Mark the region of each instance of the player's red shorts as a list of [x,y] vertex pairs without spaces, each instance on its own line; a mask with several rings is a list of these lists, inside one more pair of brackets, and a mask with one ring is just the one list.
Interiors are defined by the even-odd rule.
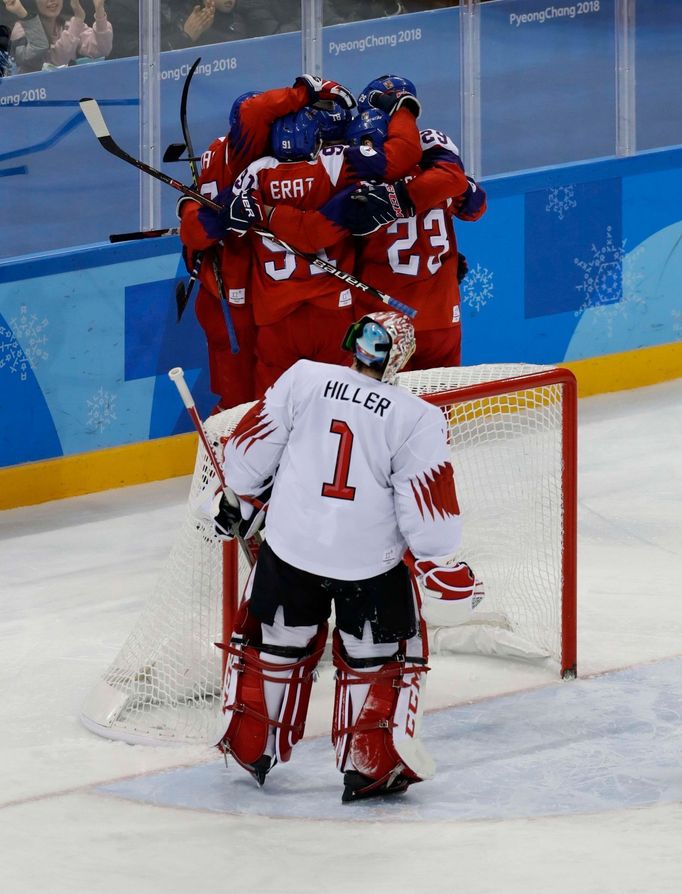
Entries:
[[226,320],[218,299],[202,286],[197,296],[195,310],[197,318],[205,333],[207,341],[211,391],[219,397],[219,409],[226,409],[254,399],[255,329],[251,307],[247,305],[228,305],[239,345],[239,353],[232,353],[227,330]]
[[275,323],[257,327],[256,336],[255,397],[260,400],[266,389],[299,359],[306,359],[349,366],[353,356],[341,348],[342,341],[355,316],[352,307],[328,309],[308,304],[301,304],[289,314]]
[[431,330],[417,331],[415,335],[416,339],[416,351],[406,366],[404,371],[423,370],[439,367],[461,366],[461,328],[459,324],[451,327]]

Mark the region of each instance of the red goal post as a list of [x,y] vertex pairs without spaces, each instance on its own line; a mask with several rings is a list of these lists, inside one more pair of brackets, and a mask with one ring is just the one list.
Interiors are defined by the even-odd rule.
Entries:
[[[472,565],[484,595],[469,624],[429,629],[431,650],[440,654],[466,652],[549,663],[564,677],[576,676],[577,391],[575,377],[566,369],[520,364],[498,364],[403,373],[397,383],[440,407],[446,418],[463,524],[463,543],[456,557]],[[87,698],[80,717],[88,728],[104,736],[132,742],[211,742],[220,723],[222,653],[214,644],[229,639],[235,608],[250,568],[234,542],[223,543],[190,511],[195,496],[212,483],[215,474],[201,444],[195,467],[186,519],[155,589],[138,622],[116,657]],[[217,444],[232,431],[250,404],[211,417],[206,423],[207,434]]]

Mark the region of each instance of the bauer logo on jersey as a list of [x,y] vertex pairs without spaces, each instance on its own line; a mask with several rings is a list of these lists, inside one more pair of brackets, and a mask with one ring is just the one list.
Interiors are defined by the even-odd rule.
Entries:
[[452,313],[452,323],[460,323],[460,305],[454,305]]
[[246,291],[243,287],[239,289],[229,289],[229,303],[235,305],[245,305],[245,297]]
[[352,295],[350,289],[343,289],[339,294],[338,307],[346,307],[352,305]]

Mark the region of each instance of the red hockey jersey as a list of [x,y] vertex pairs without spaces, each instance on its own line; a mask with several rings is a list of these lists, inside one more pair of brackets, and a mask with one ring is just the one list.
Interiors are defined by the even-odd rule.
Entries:
[[[460,298],[457,277],[457,244],[452,215],[474,221],[486,211],[485,192],[465,175],[456,145],[440,131],[426,130],[421,132],[421,143],[424,154],[422,162],[408,175],[408,191],[417,211],[413,217],[398,220],[359,240],[356,270],[358,278],[415,308],[418,312],[414,322],[416,331],[446,328],[458,324],[460,319]],[[374,303],[362,293],[356,301],[360,313],[368,313],[376,309]]]
[[[275,206],[269,221],[269,227],[273,234],[303,252],[318,255],[343,270],[353,272],[356,245],[347,230],[315,211],[340,190],[372,176],[375,170],[381,170],[385,179],[394,180],[406,174],[422,152],[414,117],[405,110],[400,110],[391,120],[387,140],[381,153],[364,147],[360,153],[341,145],[324,147],[317,158],[311,161],[281,162],[270,156],[254,161],[235,182],[236,191],[259,190],[264,205]],[[256,324],[266,325],[276,322],[304,302],[330,309],[351,305],[353,298],[350,288],[266,237],[254,235],[251,241],[253,249],[250,289]]]

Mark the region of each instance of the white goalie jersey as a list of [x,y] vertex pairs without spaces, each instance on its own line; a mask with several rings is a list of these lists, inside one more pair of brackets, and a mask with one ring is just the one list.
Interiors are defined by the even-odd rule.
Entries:
[[257,495],[270,475],[276,475],[267,517],[266,539],[279,558],[296,567],[318,575],[345,580],[368,579],[394,567],[409,547],[414,556],[439,562],[454,552],[460,542],[460,517],[446,437],[445,421],[440,410],[397,386],[385,384],[351,368],[300,360],[279,378],[258,403],[243,418],[226,444],[224,470],[227,484],[240,496]]

